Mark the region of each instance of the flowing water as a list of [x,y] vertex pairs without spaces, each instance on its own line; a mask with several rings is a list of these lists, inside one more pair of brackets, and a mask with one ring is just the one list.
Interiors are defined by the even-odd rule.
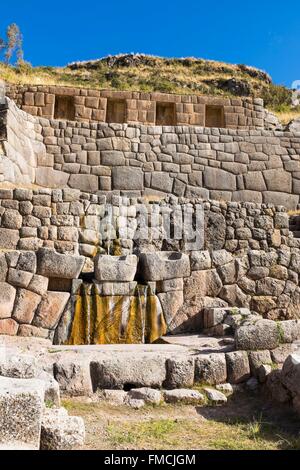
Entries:
[[161,307],[158,298],[150,292],[147,286],[138,285],[134,296],[105,296],[98,294],[94,284],[87,283],[83,283],[80,288],[75,305],[74,315],[69,338],[66,344],[75,345],[91,344],[146,343],[152,343],[166,333],[167,328]]

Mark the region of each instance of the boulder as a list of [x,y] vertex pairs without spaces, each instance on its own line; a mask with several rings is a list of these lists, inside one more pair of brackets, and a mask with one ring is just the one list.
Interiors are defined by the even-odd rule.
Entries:
[[204,391],[208,399],[211,403],[211,404],[216,405],[224,404],[227,402],[227,398],[225,394],[218,390],[217,390],[210,388],[206,387],[205,386]]
[[68,416],[67,410],[63,408],[53,409],[50,408],[46,410],[42,418],[40,449],[43,450],[70,450],[79,449],[84,444],[85,434],[85,428],[83,418],[72,416]]
[[17,230],[10,229],[4,228],[0,228],[0,249],[15,250],[17,246],[19,239],[19,231]]
[[0,253],[0,282],[4,282],[6,279],[8,269],[7,262],[6,258],[5,253]]
[[127,397],[125,401],[126,404],[132,408],[136,410],[140,409],[146,405],[144,404],[146,404],[144,400],[140,399],[133,398]]
[[204,178],[204,187],[210,189],[217,190],[215,189],[223,190],[236,191],[236,178],[233,174],[218,168],[206,167],[204,173],[203,172]]
[[167,403],[177,403],[194,405],[198,405],[204,402],[205,400],[203,394],[195,390],[189,389],[175,389],[173,390],[169,390],[164,392],[164,398]]
[[223,393],[227,396],[229,396],[233,394],[234,390],[233,391],[233,386],[229,383],[225,383],[223,384],[217,384],[216,387],[217,390],[222,392]]
[[127,397],[127,393],[123,390],[103,390],[97,395],[99,396],[104,400],[114,405],[123,405]]
[[8,282],[13,285],[17,287],[20,287],[27,288],[33,276],[33,274],[29,272],[13,268],[10,268],[8,274]]
[[158,390],[146,387],[142,387],[144,388],[137,388],[131,389],[128,393],[129,400],[130,399],[135,399],[142,400],[146,403],[151,404],[156,404],[156,405],[162,402],[163,398],[163,397],[162,393]]
[[38,450],[40,443],[40,437],[42,416],[44,404],[44,386],[42,381],[34,379],[17,379],[0,377],[0,449],[10,449],[19,450],[23,449]]
[[300,321],[298,320],[286,320],[288,321],[284,321],[278,322],[278,327],[280,328],[281,338],[281,342],[284,343],[292,343],[297,340],[300,340]]
[[94,264],[95,274],[95,278],[100,281],[118,282],[133,281],[136,273],[137,267],[137,257],[134,255],[121,256],[101,255],[100,254],[95,257]]
[[156,281],[187,277],[190,275],[190,266],[189,257],[185,254],[177,252],[162,252],[141,253],[139,261],[139,270],[144,280],[149,281]]
[[212,262],[214,267],[219,267],[229,263],[232,261],[233,261],[233,257],[231,253],[230,253],[224,249],[222,250],[217,250],[212,252]]
[[37,260],[38,264],[37,273],[46,277],[69,279],[74,279],[78,278],[82,270],[85,260],[84,256],[67,255],[58,253],[51,249],[45,248],[40,248],[37,253]]
[[230,310],[225,308],[207,308],[203,309],[203,326],[206,330],[206,328],[210,328],[222,323],[225,319],[228,314],[229,314]]

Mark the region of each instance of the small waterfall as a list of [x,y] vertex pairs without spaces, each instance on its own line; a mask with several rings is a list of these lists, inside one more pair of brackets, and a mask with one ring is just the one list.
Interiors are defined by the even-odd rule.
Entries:
[[80,345],[85,344],[123,344],[152,343],[167,332],[166,324],[158,298],[150,292],[148,286],[144,286],[138,285],[134,295],[128,296],[113,295],[111,296],[105,296],[98,294],[94,284],[82,283],[75,305],[74,315],[69,338],[66,344]]

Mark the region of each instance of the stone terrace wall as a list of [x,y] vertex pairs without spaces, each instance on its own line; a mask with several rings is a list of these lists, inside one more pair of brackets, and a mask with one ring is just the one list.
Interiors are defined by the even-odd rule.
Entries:
[[[68,318],[74,313],[67,302],[70,297],[72,285],[78,288],[78,283],[71,283],[83,272],[94,273],[94,257],[98,253],[147,255],[156,257],[154,273],[146,276],[144,269],[140,274],[158,298],[171,332],[182,332],[202,328],[203,308],[232,307],[249,308],[266,318],[278,320],[298,317],[300,304],[299,276],[300,272],[300,240],[294,238],[289,229],[289,217],[284,207],[246,203],[207,201],[203,203],[205,235],[203,246],[188,251],[182,239],[175,240],[167,236],[163,229],[162,212],[160,217],[149,218],[150,232],[147,238],[135,239],[135,233],[141,228],[138,203],[143,203],[149,212],[156,213],[158,208],[171,211],[185,205],[194,208],[202,200],[185,200],[172,197],[164,201],[148,203],[143,199],[120,200],[119,196],[104,197],[69,189],[35,189],[1,189],[0,196],[0,249],[2,253],[0,257],[0,305],[6,305],[0,312],[0,333],[53,337],[58,322],[66,305]],[[188,252],[188,264],[183,271],[178,269],[172,272],[172,279],[163,277],[164,251],[172,252]],[[108,245],[99,228],[107,208],[106,202],[111,204],[116,230],[116,245],[113,240]],[[51,263],[51,272],[37,268],[36,258],[41,259],[41,249],[52,252],[51,259],[59,253],[67,255],[64,260]],[[103,296],[118,292],[125,292],[130,286],[117,280],[106,283]],[[128,216],[129,231],[124,232],[124,216]],[[41,319],[32,320],[35,312],[44,312]],[[68,281],[56,280],[63,276]],[[66,267],[72,270],[66,275]]]
[[107,98],[122,99],[126,101],[125,123],[140,123],[148,125],[154,125],[156,121],[156,102],[175,103],[176,124],[205,126],[205,105],[224,106],[224,119],[226,128],[254,129],[264,127],[265,110],[261,99],[243,98],[226,98],[210,96],[182,95],[159,93],[82,89],[78,88],[53,86],[7,85],[7,95],[16,102],[19,107],[30,114],[50,119],[54,117],[55,95],[73,96],[75,107],[75,120],[87,122],[95,121],[106,122]]
[[149,195],[155,194],[172,193],[178,196],[193,197],[197,196],[207,199],[260,202],[282,204],[289,208],[295,208],[299,202],[300,186],[300,135],[286,132],[256,131],[243,131],[189,127],[171,127],[131,126],[116,124],[90,124],[52,121],[40,120],[47,156],[39,161],[36,177],[36,184],[52,187],[63,184],[86,191],[118,191]]
[[[180,208],[182,214],[184,207],[189,207],[195,215],[197,205],[203,205],[204,213],[204,239],[201,248],[211,251],[225,249],[231,253],[238,254],[250,249],[267,251],[284,247],[290,250],[300,247],[300,239],[295,238],[289,230],[289,217],[284,207],[249,203],[243,203],[194,200],[172,197],[156,202],[141,198],[129,198],[114,196],[108,197],[81,192],[73,189],[0,189],[0,250],[36,250],[41,247],[53,248],[61,253],[80,254],[92,259],[98,251],[107,251],[107,241],[110,237],[112,245],[116,241],[120,254],[145,251],[189,251],[181,235],[176,239],[165,232],[163,216],[166,211],[173,213]],[[151,230],[144,236],[136,237],[146,223]],[[145,221],[144,215],[139,215],[141,206],[150,215]],[[111,209],[112,217],[107,219],[108,208]],[[124,226],[124,217],[128,222]],[[176,225],[176,218],[171,219]],[[151,214],[159,214],[152,218]]]
[[6,135],[2,145],[2,180],[25,184],[34,183],[40,186],[55,188],[69,187],[89,192],[103,194],[112,191],[117,194],[160,196],[170,193],[179,196],[218,200],[260,202],[284,205],[290,209],[295,209],[299,203],[300,187],[300,133],[258,130],[249,131],[183,126],[170,127],[118,124],[69,122],[36,118],[18,109],[10,100],[7,109],[2,110],[2,135]]

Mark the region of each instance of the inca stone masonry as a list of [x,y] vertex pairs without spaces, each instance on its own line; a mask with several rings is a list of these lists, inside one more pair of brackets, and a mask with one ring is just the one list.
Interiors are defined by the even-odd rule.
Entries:
[[[0,212],[1,284],[0,333],[25,336],[41,336],[62,344],[72,343],[153,341],[166,332],[198,330],[205,328],[204,313],[207,308],[245,308],[255,314],[276,321],[297,318],[300,301],[299,275],[300,271],[300,245],[297,214],[291,215],[287,212],[298,208],[300,193],[300,134],[295,125],[284,130],[264,108],[262,100],[119,92],[38,86],[9,86],[0,108]],[[187,209],[194,213],[199,203],[203,210],[204,236],[200,246],[191,248],[184,239],[175,239],[164,231],[164,211],[171,213]],[[112,313],[115,323],[98,331],[96,319]],[[115,234],[102,220],[107,214],[107,203],[111,206]],[[151,216],[142,227],[138,206],[143,205]],[[145,306],[146,327],[138,324],[139,314]],[[146,225],[149,230],[146,237],[136,237],[137,232],[143,232]],[[139,303],[141,298],[148,299],[148,307]],[[225,332],[226,326],[221,322],[218,331]],[[172,232],[177,224],[172,214]],[[120,318],[119,311],[127,312],[127,317]]]

